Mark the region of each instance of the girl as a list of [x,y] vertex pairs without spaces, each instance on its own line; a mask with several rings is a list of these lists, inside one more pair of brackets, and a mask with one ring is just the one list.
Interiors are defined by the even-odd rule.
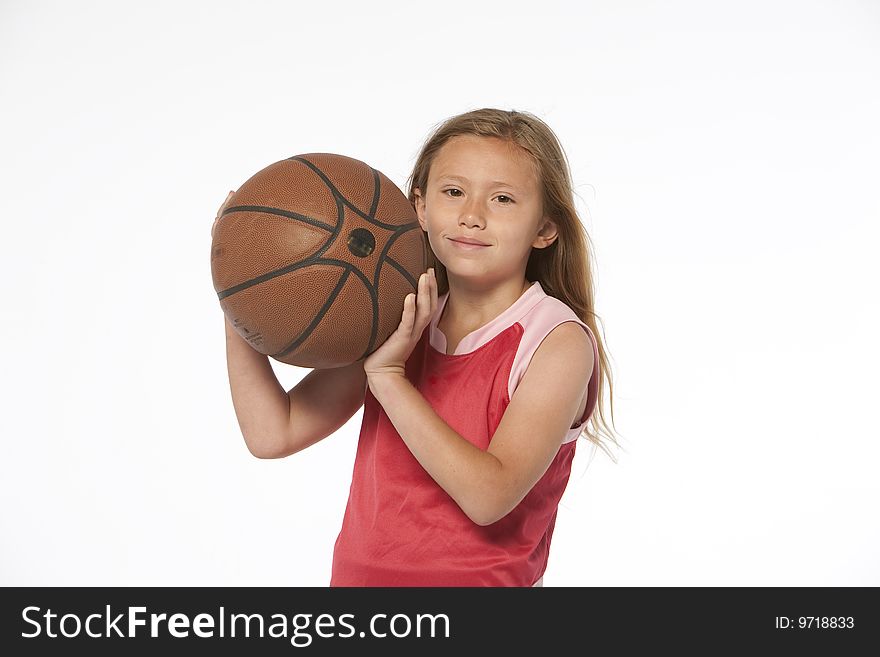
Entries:
[[550,128],[532,113],[482,108],[448,119],[433,132],[422,149],[408,182],[409,194],[429,244],[430,269],[419,278],[418,293],[407,297],[399,328],[364,361],[332,370],[314,370],[286,395],[267,362],[227,325],[227,352],[234,405],[248,446],[256,456],[277,457],[294,453],[334,432],[364,404],[364,412],[347,507],[334,552],[330,586],[541,586],[559,502],[567,484],[577,439],[582,434],[607,451],[600,434],[616,443],[598,401],[611,381],[605,351],[597,336],[588,238],[574,208],[570,176],[561,146]]

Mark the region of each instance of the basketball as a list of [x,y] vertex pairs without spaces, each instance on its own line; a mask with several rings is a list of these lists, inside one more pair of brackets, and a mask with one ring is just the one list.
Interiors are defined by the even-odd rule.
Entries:
[[381,346],[400,324],[405,296],[417,291],[418,277],[427,270],[428,248],[413,206],[399,188],[382,173],[359,160],[333,153],[308,153],[276,162],[254,174],[231,196],[215,227],[211,250],[211,269],[214,287],[222,309],[232,326],[254,349],[284,363],[307,368],[335,368],[364,359]]

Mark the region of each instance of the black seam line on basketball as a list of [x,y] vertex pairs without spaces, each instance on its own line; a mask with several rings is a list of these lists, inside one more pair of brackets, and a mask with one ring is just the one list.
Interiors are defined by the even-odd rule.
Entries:
[[[378,263],[375,272],[375,279],[372,284],[377,287],[378,286],[383,264],[388,258],[387,253],[393,245],[396,240],[402,235],[418,226],[418,221],[404,226],[389,237],[378,257]],[[409,279],[414,289],[417,287],[415,285],[411,279]]]
[[392,231],[400,226],[397,224],[389,224],[380,221],[370,214],[368,214],[353,204],[337,189],[326,175],[315,165],[309,161],[299,156],[294,156],[286,159],[299,161],[313,170],[323,181],[334,196],[342,200],[343,204],[348,207],[362,218],[367,221],[375,225]]
[[[263,274],[221,291],[218,294],[218,301],[238,292],[276,277],[286,274],[303,266],[324,263],[328,264],[342,262],[331,259],[325,259],[321,257],[333,243],[339,234],[335,231],[328,240],[317,252],[305,259]],[[385,254],[392,243],[402,234],[419,226],[418,221],[402,226],[390,237],[379,257],[375,282],[370,282],[367,278],[363,277],[367,286],[371,288],[378,284],[378,278],[382,265],[386,258]],[[337,231],[342,227],[341,222],[337,227]]]
[[335,199],[337,210],[337,222],[335,226],[331,228],[331,234],[323,245],[314,253],[305,259],[263,274],[252,279],[250,279],[218,293],[218,299],[222,299],[243,290],[271,279],[275,277],[280,276],[295,270],[305,265],[321,262],[321,257],[330,247],[335,241],[342,229],[343,225],[343,208],[339,199]]
[[[371,327],[371,332],[366,354],[370,353],[373,347],[378,331],[378,300],[377,291],[371,284],[370,280],[357,268],[347,261],[316,257],[311,257],[307,259],[286,267],[283,273],[287,273],[316,264],[338,265],[350,274],[353,273],[361,279],[370,296],[372,312]],[[230,289],[219,294],[227,296],[240,290]]]
[[378,172],[375,169],[371,168],[370,169],[373,175],[374,183],[374,194],[370,209],[368,213],[370,217],[374,217],[379,202],[381,185],[380,187],[380,180]]
[[241,206],[234,206],[227,209],[222,213],[221,217],[233,212],[256,212],[282,216],[288,218],[297,220],[307,224],[333,232],[335,227],[307,216],[273,207],[249,205],[243,205]]
[[[383,261],[389,264],[400,272],[415,290],[417,287],[417,281],[413,279],[410,273],[392,258],[386,256]],[[362,360],[372,353],[375,339],[377,332],[377,327],[375,327],[371,334],[369,345],[363,354],[357,359],[358,361]],[[378,304],[376,300],[374,316],[378,317]]]
[[[345,261],[321,258],[320,262],[324,264],[338,265],[347,271],[349,274],[352,273],[359,277],[364,284],[369,294],[372,308],[371,318],[371,330],[367,348],[362,356],[356,360],[361,360],[373,350],[378,331],[378,301],[377,290],[371,286],[370,282],[364,274],[357,268]],[[298,263],[304,266],[312,263],[304,263]],[[287,349],[285,351],[280,353],[287,353]]]
[[330,308],[346,282],[352,270],[346,269],[341,276],[336,286],[329,296],[320,310],[315,315],[311,322],[301,334],[291,343],[281,351],[273,355],[276,359],[284,356],[296,348],[310,336],[313,331],[321,321]]
[[406,269],[392,258],[388,257],[384,261],[399,271],[415,290],[417,286],[417,282]]

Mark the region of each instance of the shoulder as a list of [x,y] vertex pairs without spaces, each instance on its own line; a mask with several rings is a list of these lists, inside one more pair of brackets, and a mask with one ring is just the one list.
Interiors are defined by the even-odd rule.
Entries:
[[564,321],[549,331],[539,345],[532,359],[529,369],[536,365],[547,373],[558,372],[565,372],[568,376],[581,372],[588,378],[593,369],[594,361],[594,352],[592,340],[587,329],[575,320]]
[[584,367],[587,378],[591,374],[596,353],[591,332],[570,307],[562,301],[549,295],[543,295],[541,299],[519,320],[523,333],[512,364],[508,384],[509,397],[513,395],[528,370],[534,371],[537,364],[546,359],[550,361],[549,368],[561,367],[569,380],[574,373],[566,360],[576,361]]

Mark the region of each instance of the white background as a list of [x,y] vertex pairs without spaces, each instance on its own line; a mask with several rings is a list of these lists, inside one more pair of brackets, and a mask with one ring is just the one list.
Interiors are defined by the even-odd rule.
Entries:
[[[326,586],[349,486],[361,412],[335,435],[294,457],[270,462],[251,457],[240,435],[227,383],[223,318],[210,276],[210,225],[226,193],[272,162],[305,152],[338,152],[366,161],[403,187],[422,143],[436,123],[479,106],[527,110],[543,118],[558,134],[571,162],[579,207],[596,246],[598,305],[614,366],[617,425],[625,448],[616,464],[581,441],[554,535],[545,586],[880,585],[877,382],[880,107],[880,2],[698,2],[373,2],[3,2],[0,6],[0,217],[2,221],[2,459],[0,463],[0,585],[253,585]],[[281,383],[289,389],[308,371],[272,362]]]

